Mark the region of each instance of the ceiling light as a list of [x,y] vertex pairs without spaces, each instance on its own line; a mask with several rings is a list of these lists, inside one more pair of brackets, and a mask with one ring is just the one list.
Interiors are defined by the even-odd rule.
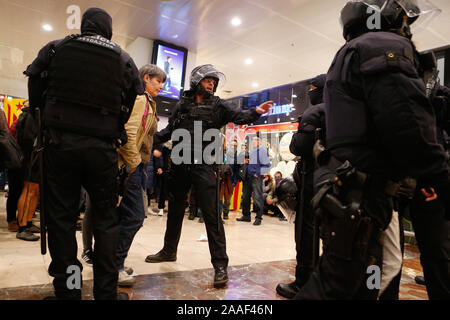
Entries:
[[249,65],[253,64],[253,60],[250,58],[249,58],[245,60],[245,64]]
[[241,25],[242,22],[240,18],[239,17],[234,17],[231,21],[231,23],[233,26],[237,26]]
[[260,85],[258,83],[254,83],[253,82],[252,87],[256,88]]
[[172,36],[173,39],[177,39],[179,37],[178,34],[176,34]]
[[52,26],[48,24],[45,24],[41,27],[46,31],[52,31],[53,29],[53,27]]
[[297,95],[294,94],[293,96],[292,94],[292,98],[297,98]]

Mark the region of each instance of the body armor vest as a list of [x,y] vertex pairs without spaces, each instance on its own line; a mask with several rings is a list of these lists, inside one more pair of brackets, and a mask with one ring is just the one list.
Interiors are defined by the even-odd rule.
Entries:
[[[200,152],[200,148],[203,153],[204,148],[212,142],[210,141],[203,141],[203,138],[206,131],[210,129],[220,129],[222,125],[219,121],[216,107],[220,101],[220,98],[216,97],[212,97],[203,101],[199,104],[195,103],[193,97],[187,98],[184,97],[180,102],[180,108],[176,119],[174,123],[174,130],[179,129],[185,129],[191,134],[191,149],[192,155],[196,154],[195,151]],[[201,131],[202,143],[197,145],[195,138],[199,135],[200,131],[199,130],[195,131],[196,122],[201,122]],[[196,132],[197,136],[194,136]]]
[[124,86],[124,70],[121,61],[121,50],[119,46],[103,37],[97,36],[81,36],[75,37],[56,47],[48,71],[48,87],[44,112],[44,120],[46,125],[82,134],[107,138],[118,138],[121,130],[119,121],[122,104],[122,94]]
[[417,71],[414,62],[414,49],[410,41],[406,38],[393,33],[385,32],[369,32],[347,43],[337,54],[329,70],[324,95],[325,109],[327,128],[327,148],[331,149],[353,145],[363,145],[370,149],[369,125],[370,119],[368,119],[366,103],[362,92],[352,92],[348,82],[348,75],[355,69],[349,70],[353,67],[352,63],[359,63],[359,73],[368,75],[378,73],[389,72],[393,68],[412,76],[417,76]]

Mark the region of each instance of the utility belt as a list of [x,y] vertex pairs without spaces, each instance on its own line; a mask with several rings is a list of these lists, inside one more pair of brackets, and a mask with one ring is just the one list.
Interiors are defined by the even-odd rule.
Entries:
[[365,173],[353,167],[349,161],[341,162],[330,154],[329,161],[325,166],[336,175],[332,178],[321,182],[317,187],[318,191],[312,200],[312,206],[321,216],[325,228],[324,233],[324,246],[331,254],[347,260],[358,259],[366,259],[368,241],[373,237],[380,240],[382,227],[378,227],[373,218],[367,215],[361,207],[364,195],[370,183],[370,189],[384,188],[385,195],[392,197],[413,197],[416,186],[415,179],[406,179],[401,182],[394,182]]

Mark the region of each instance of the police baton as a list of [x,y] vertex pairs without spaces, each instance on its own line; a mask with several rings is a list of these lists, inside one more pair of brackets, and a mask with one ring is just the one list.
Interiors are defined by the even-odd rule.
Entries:
[[38,132],[36,150],[38,161],[40,179],[39,183],[40,205],[40,222],[41,250],[41,254],[44,255],[47,253],[46,238],[46,217],[45,196],[44,173],[44,140],[42,130],[41,112],[39,108],[36,108],[35,110],[38,122]]
[[[319,233],[319,226],[320,222],[319,219],[319,215],[314,210],[313,215],[313,254],[312,258],[314,267],[317,266],[319,258],[319,248],[320,244]],[[315,132],[315,137],[316,143],[321,140],[323,139],[323,133],[321,128],[317,128]]]
[[217,166],[216,169],[216,206],[218,221],[218,232],[220,232],[221,215],[220,212],[220,177],[219,166]]

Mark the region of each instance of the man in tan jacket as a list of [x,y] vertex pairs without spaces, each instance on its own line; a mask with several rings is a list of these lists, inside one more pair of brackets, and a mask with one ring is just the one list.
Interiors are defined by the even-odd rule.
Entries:
[[156,104],[153,99],[163,89],[163,84],[166,80],[166,75],[163,70],[155,65],[145,65],[139,71],[145,90],[144,95],[138,96],[136,99],[133,111],[125,127],[129,141],[119,149],[119,167],[128,166],[131,168],[131,174],[128,180],[127,189],[119,207],[120,212],[119,216],[120,220],[120,232],[117,251],[117,258],[119,273],[119,278],[118,282],[119,286],[132,286],[135,281],[131,275],[133,272],[131,268],[125,268],[124,263],[135,235],[142,226],[145,218],[145,213],[143,195],[142,191],[145,187],[147,177],[145,172],[153,142],[153,136],[157,130],[157,125]]

